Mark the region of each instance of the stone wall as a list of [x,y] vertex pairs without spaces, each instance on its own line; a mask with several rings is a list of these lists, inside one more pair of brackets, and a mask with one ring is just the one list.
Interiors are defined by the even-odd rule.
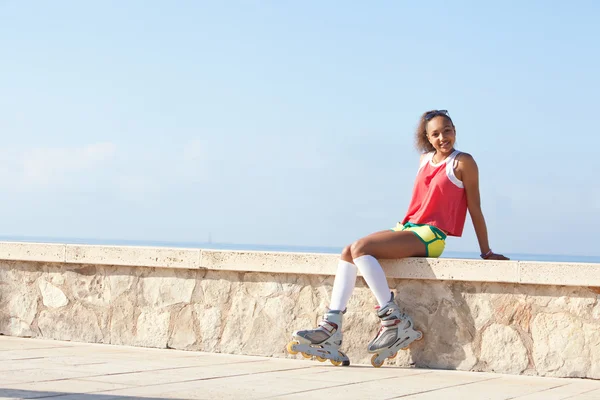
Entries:
[[[89,264],[76,263],[0,260],[0,334],[88,342],[293,358],[284,351],[293,330],[315,326],[327,304],[333,281],[333,275],[291,272],[268,272],[264,262],[259,266],[264,272],[248,272],[203,268],[201,261],[193,269]],[[387,362],[395,365],[550,376],[600,378],[600,287],[545,285],[441,279],[402,279],[389,277],[390,287],[396,290],[399,303],[414,319],[417,328],[424,332],[424,340],[415,343],[395,359]],[[373,308],[376,301],[360,277],[345,318],[344,350],[353,363],[370,364],[366,346],[378,329],[378,321]],[[311,267],[311,256],[296,256],[296,265]],[[335,271],[335,262],[327,271]]]

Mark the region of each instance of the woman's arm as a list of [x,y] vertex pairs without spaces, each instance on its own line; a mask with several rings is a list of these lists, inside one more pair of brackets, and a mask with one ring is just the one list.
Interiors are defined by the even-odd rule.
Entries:
[[462,180],[466,192],[468,209],[470,214],[478,241],[482,257],[486,259],[505,260],[509,259],[501,254],[496,254],[492,252],[489,245],[487,228],[481,207],[479,184],[479,177],[477,164],[470,154],[462,153],[458,160],[457,172],[461,172],[458,178]]

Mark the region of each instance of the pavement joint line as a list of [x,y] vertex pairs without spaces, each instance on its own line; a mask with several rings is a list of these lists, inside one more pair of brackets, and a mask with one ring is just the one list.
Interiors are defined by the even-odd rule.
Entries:
[[[534,393],[541,393],[557,388],[569,385],[571,383],[566,383],[564,384],[563,384],[551,387],[546,389],[540,390]],[[530,395],[531,393],[523,395],[521,395],[515,396],[517,397],[511,397],[504,400],[510,400],[517,399],[520,397],[522,397]]]
[[[146,370],[110,373],[106,373],[97,375],[93,375],[76,377],[61,378],[55,379],[40,380],[23,382],[19,383],[20,384],[41,383],[46,382],[55,382],[75,379],[84,380],[86,378],[90,378],[108,376],[120,375],[162,371],[171,370],[176,370],[190,368],[204,367],[218,365],[224,365],[237,364],[250,363],[261,362],[265,360],[252,360],[239,362],[217,364],[203,365],[198,365],[177,367],[163,368],[156,369]],[[44,369],[42,368],[31,368],[34,369]]]
[[[107,364],[110,362],[96,362],[94,363],[70,364],[61,365],[60,368],[76,367],[80,366],[93,365]],[[42,370],[46,370],[40,366],[34,366],[36,365],[32,366],[28,366],[21,368],[14,368],[10,369],[10,371],[24,371],[41,369]],[[0,368],[0,372],[4,372],[9,370],[3,370],[1,369]]]
[[[35,347],[29,348],[30,347],[24,348],[20,348],[16,349],[12,348],[8,349],[0,349],[0,354],[1,352],[16,351],[23,351],[40,350],[57,349],[74,348],[77,346],[73,345],[68,345],[62,346],[58,345],[60,346],[39,347]],[[2,339],[6,336],[0,336],[0,339]]]
[[584,392],[574,395],[563,398],[560,400],[564,400],[573,398],[577,396],[585,395],[587,393],[592,392],[600,389],[598,388],[593,388],[595,389],[588,390]]
[[[239,374],[224,376],[213,377],[192,379],[154,384],[134,385],[128,385],[129,387],[125,389],[140,387],[148,387],[166,385],[201,381],[233,378],[243,376],[254,375],[258,375],[267,373],[288,371],[295,370],[311,368],[317,368],[318,366],[313,367],[306,367],[264,371]],[[123,388],[119,389],[112,389],[99,391],[89,392],[85,394],[110,394],[110,392],[116,391],[123,390]],[[83,378],[69,378],[75,380],[81,380],[88,381]],[[99,381],[89,381],[92,382],[101,382]]]
[[[279,394],[274,396],[268,396],[261,399],[267,399],[283,397],[291,395],[323,390],[328,389],[345,386],[350,386],[365,383],[385,380],[388,379],[400,379],[405,377],[409,377],[419,375],[423,375],[430,374],[432,371],[425,371],[399,377],[397,376],[379,378],[356,382],[345,383],[329,386],[323,388],[311,389],[283,394]],[[317,381],[320,382],[325,382],[323,381]],[[313,382],[316,380],[312,380]]]
[[0,361],[16,361],[27,360],[40,359],[44,359],[47,357],[30,357],[26,358],[22,358],[4,359],[0,359]]
[[73,364],[67,365],[70,366],[79,366],[94,365],[107,364],[110,362],[95,362],[93,363],[89,363]]
[[[422,372],[412,373],[408,375],[390,377],[386,377],[371,379],[360,382],[350,382],[346,385],[352,385],[357,383],[368,382],[386,379],[393,378],[398,378],[398,379],[406,377],[412,377],[418,375],[428,374],[433,371],[420,371]],[[332,382],[326,378],[320,379],[309,378],[304,375],[300,376],[293,377],[296,380],[301,380],[309,382]],[[306,391],[317,390],[315,389],[310,389]]]
[[501,379],[501,377],[492,377],[492,378],[477,380],[475,381],[458,384],[432,389],[414,393],[393,397],[385,399],[385,400],[389,400],[396,399],[404,397],[417,395],[421,394],[426,393],[442,390],[449,388],[464,386],[487,381]]
[[33,367],[22,368],[18,368],[14,369],[4,370],[0,369],[0,373],[6,372],[9,371],[26,371],[33,370],[44,369],[37,366],[31,366]]

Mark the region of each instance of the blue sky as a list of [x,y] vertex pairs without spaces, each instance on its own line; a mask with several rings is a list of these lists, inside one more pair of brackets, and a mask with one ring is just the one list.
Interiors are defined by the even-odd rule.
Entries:
[[[599,255],[595,233],[600,222],[600,186],[598,182],[596,117],[600,90],[600,26],[596,23],[600,5],[592,1],[466,2],[324,2],[64,1],[42,2],[0,1],[0,123],[1,235],[204,242],[210,233],[214,242],[319,246],[341,246],[366,234],[393,226],[406,212],[418,161],[412,135],[420,113],[431,108],[448,109],[457,126],[458,148],[471,153],[479,164],[483,207],[493,249],[500,252]],[[449,239],[447,250],[478,252],[477,242],[469,219],[462,239]]]

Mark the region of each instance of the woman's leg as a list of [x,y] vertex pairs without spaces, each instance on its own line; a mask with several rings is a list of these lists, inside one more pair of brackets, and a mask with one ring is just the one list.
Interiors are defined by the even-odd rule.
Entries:
[[354,242],[350,247],[351,255],[353,260],[364,255],[369,255],[379,259],[398,259],[410,257],[424,257],[426,254],[426,248],[424,243],[411,231],[398,231],[386,230],[369,235]]
[[[329,306],[330,310],[335,310],[344,311],[354,289],[358,270],[353,262],[351,246],[349,245],[344,248],[341,254],[334,282]],[[381,231],[369,235],[370,238],[376,238],[390,231]]]
[[376,236],[372,235],[361,239],[351,245],[351,251],[354,263],[360,271],[371,290],[374,294],[380,306],[377,313],[381,321],[381,326],[375,338],[369,343],[367,350],[371,353],[375,353],[370,361],[375,368],[381,366],[386,359],[395,356],[400,348],[408,347],[413,341],[422,338],[422,333],[414,329],[413,320],[401,311],[399,306],[394,300],[388,285],[386,277],[377,259],[397,259],[415,256],[427,256],[427,249],[425,243],[411,231],[390,231]]
[[[330,308],[316,329],[296,331],[293,335],[294,340],[288,344],[287,348],[290,353],[302,352],[307,355],[313,355],[349,365],[349,360],[347,356],[338,350],[342,342],[342,323],[343,313],[354,288],[358,267],[364,275],[369,287],[373,290],[374,285],[384,286],[387,297],[386,302],[389,302],[390,293],[386,278],[378,262],[370,254],[383,258],[400,258],[415,255],[425,254],[424,244],[415,236],[416,242],[409,236],[414,234],[407,232],[382,231],[370,235],[344,248],[340,257],[330,303]],[[387,314],[383,318],[390,319],[386,324],[393,324],[393,341],[401,344],[409,343],[397,341],[395,332],[399,332],[399,323],[394,322],[400,317],[399,310],[393,309],[389,306],[382,308]],[[387,346],[387,342],[381,340],[379,333],[369,346],[369,351],[379,351],[380,346]],[[378,266],[380,275],[367,279],[370,270],[375,271]],[[367,265],[371,261],[366,261],[366,257],[371,257],[376,264]],[[393,311],[388,314],[387,310]],[[388,247],[393,245],[394,249]],[[386,334],[385,338],[391,335]],[[318,344],[318,348],[313,347]]]
[[413,256],[425,255],[426,251],[424,243],[411,232],[397,232],[389,230],[374,233],[358,240],[351,245],[344,248],[341,254],[333,286],[329,307],[330,311],[344,311],[354,289],[357,275],[359,268],[368,285],[375,295],[381,306],[389,302],[390,298],[390,292],[385,273],[375,258],[403,258]]
[[313,329],[299,330],[293,333],[294,340],[288,344],[287,349],[292,355],[302,351],[305,356],[315,356],[330,359],[335,363],[340,362],[344,365],[349,365],[349,359],[344,353],[339,351],[342,341],[343,316],[349,299],[354,289],[358,270],[352,262],[351,248],[347,245],[343,250],[339,260],[329,306],[318,327]]
[[329,307],[332,310],[344,311],[354,289],[358,270],[357,268],[352,262],[350,246],[346,246],[342,252],[338,265],[333,286]]
[[385,274],[377,259],[396,259],[419,256],[425,256],[427,253],[425,245],[414,233],[407,231],[400,231],[398,232],[390,230],[367,236],[358,240],[351,245],[350,250],[354,264],[360,271],[372,292],[375,296],[380,306],[383,306],[390,301],[390,291]]

